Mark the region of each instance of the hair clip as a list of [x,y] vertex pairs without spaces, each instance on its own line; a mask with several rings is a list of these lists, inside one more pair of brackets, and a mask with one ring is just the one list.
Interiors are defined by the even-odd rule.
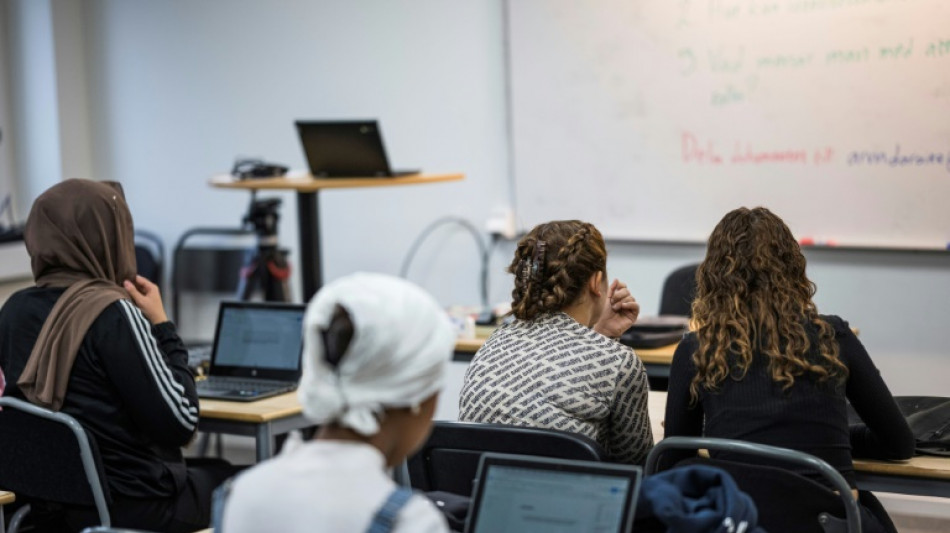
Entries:
[[537,240],[535,248],[535,252],[533,257],[531,270],[532,278],[536,279],[542,277],[545,255],[546,242],[542,240]]

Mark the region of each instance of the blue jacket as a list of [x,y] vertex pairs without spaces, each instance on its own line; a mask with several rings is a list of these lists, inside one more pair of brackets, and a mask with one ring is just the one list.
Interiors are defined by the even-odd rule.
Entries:
[[691,465],[671,469],[645,478],[639,496],[636,514],[637,520],[654,516],[666,525],[668,533],[765,533],[757,524],[758,516],[755,504],[747,494],[739,490],[731,476],[721,469],[703,465]]

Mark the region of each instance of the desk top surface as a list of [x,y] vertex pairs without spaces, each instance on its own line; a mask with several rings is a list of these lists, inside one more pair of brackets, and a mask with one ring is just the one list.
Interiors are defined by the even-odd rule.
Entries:
[[[679,343],[675,343],[670,345],[654,348],[635,348],[634,350],[637,355],[644,363],[651,364],[661,364],[670,365],[676,348]],[[477,338],[459,339],[456,342],[456,350],[461,352],[474,353],[483,345],[487,338],[475,337]]]
[[11,492],[0,490],[0,505],[4,505],[15,502],[15,494]]
[[330,178],[314,178],[308,175],[297,177],[289,177],[237,180],[229,174],[214,175],[209,182],[213,187],[249,190],[269,189],[274,190],[294,190],[298,192],[315,192],[322,189],[347,188],[383,187],[456,181],[464,180],[464,173],[443,173],[441,174],[420,174],[392,177]]
[[242,402],[206,399],[202,398],[199,402],[200,416],[205,418],[227,420],[254,423],[263,423],[282,418],[295,416],[303,412],[297,397],[296,391],[260,400],[248,402]]
[[[888,475],[929,478],[934,479],[950,479],[950,458],[927,456],[918,456],[906,461],[890,461],[855,459],[853,463],[856,471]],[[664,429],[661,422],[665,415],[665,408],[667,393],[663,391],[650,391],[648,405],[655,442],[659,442],[664,436]]]

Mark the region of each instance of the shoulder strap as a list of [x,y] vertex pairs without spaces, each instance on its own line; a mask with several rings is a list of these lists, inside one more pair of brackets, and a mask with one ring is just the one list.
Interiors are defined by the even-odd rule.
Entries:
[[367,533],[388,533],[392,531],[399,513],[408,502],[414,493],[406,487],[396,487],[389,495],[384,503],[374,516]]

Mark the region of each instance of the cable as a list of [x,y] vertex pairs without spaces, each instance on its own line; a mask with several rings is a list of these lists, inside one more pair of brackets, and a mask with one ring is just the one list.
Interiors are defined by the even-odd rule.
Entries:
[[441,226],[448,224],[458,225],[466,229],[475,240],[479,250],[481,262],[480,275],[480,287],[482,306],[488,309],[488,263],[492,247],[487,246],[477,228],[469,221],[459,217],[448,216],[436,220],[423,230],[410,247],[400,269],[400,277],[408,279],[408,272],[411,263],[420,246],[433,231]]

